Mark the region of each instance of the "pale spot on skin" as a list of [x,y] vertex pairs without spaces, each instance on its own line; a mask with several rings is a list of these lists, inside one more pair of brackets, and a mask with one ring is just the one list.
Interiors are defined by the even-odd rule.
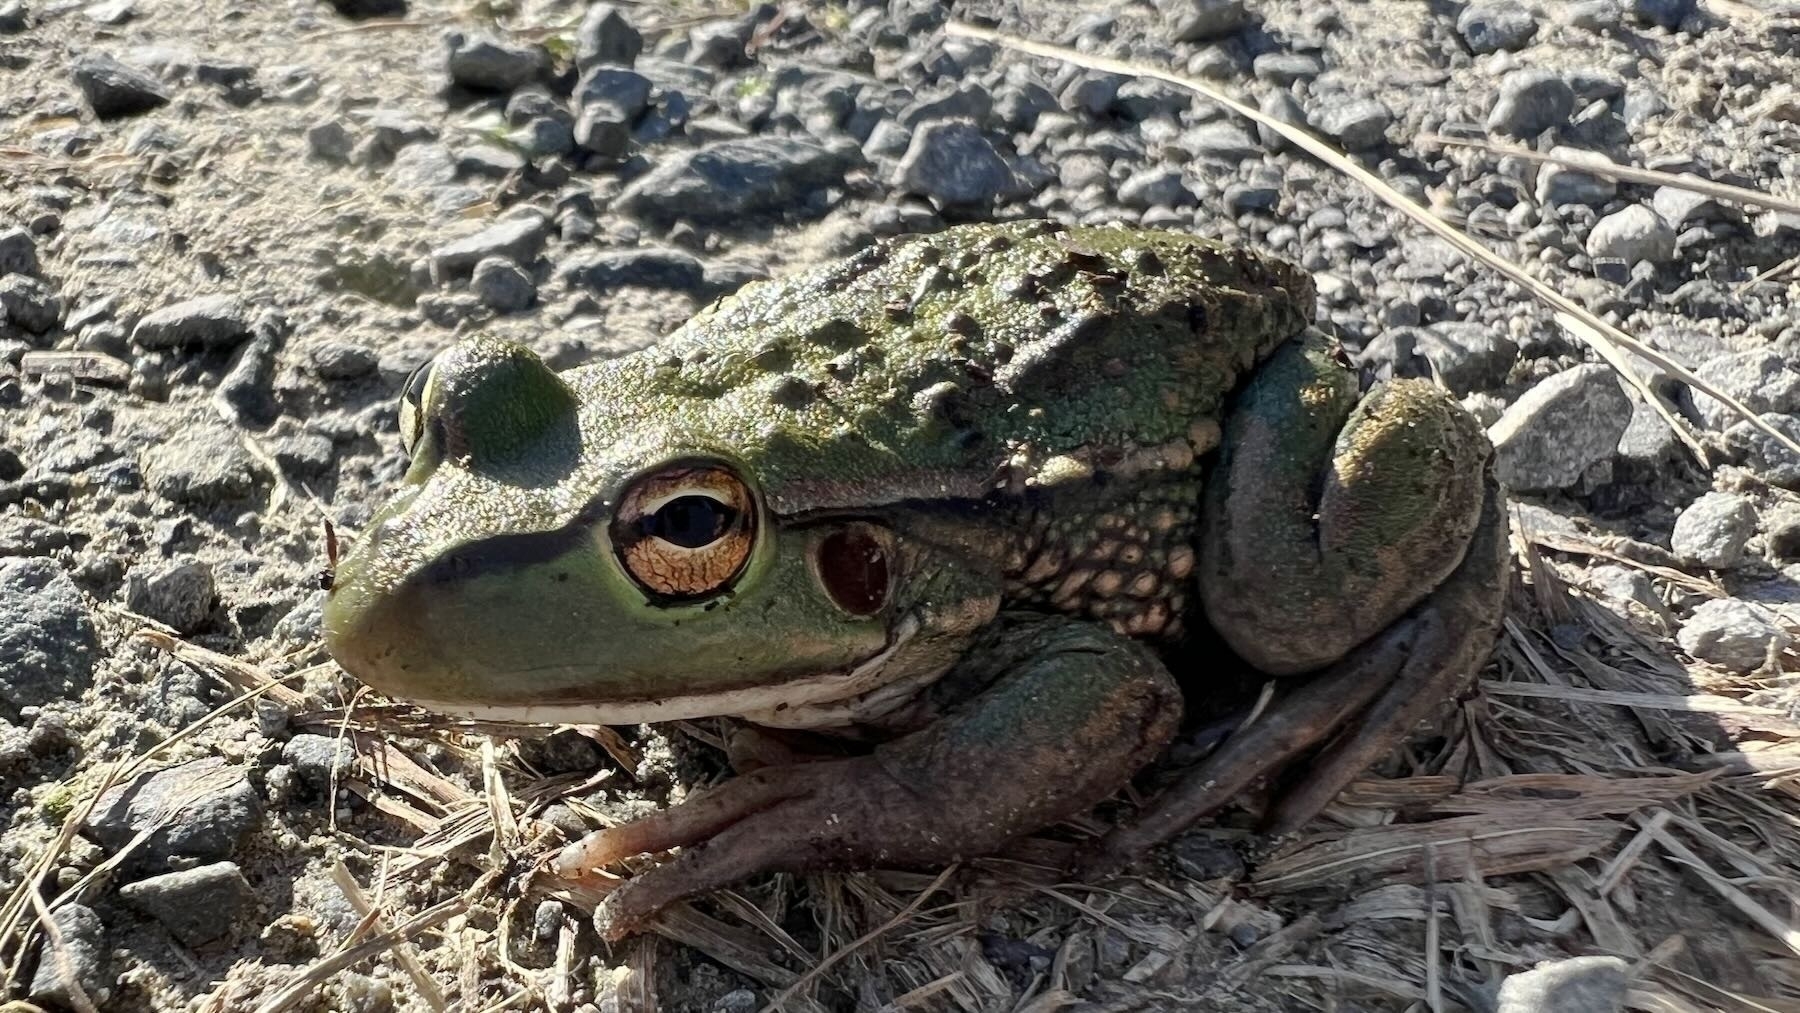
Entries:
[[1190,546],[1178,546],[1170,552],[1167,564],[1167,572],[1170,577],[1177,580],[1185,579],[1192,573],[1196,556]]
[[1151,596],[1160,585],[1156,574],[1151,572],[1145,572],[1138,575],[1132,582],[1128,590],[1132,596],[1142,598]]
[[1093,579],[1090,588],[1093,593],[1101,597],[1110,597],[1117,593],[1123,583],[1123,575],[1116,571],[1109,570],[1102,573]]

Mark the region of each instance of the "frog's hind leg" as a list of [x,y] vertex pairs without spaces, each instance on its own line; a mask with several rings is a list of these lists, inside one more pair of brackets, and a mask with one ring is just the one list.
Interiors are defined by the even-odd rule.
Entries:
[[1209,478],[1202,513],[1200,587],[1208,621],[1237,654],[1257,670],[1275,675],[1307,675],[1252,725],[1240,731],[1139,817],[1105,841],[1093,869],[1115,866],[1229,802],[1243,790],[1317,747],[1325,746],[1303,783],[1276,804],[1273,827],[1292,830],[1320,811],[1345,785],[1401,742],[1416,724],[1462,692],[1497,635],[1505,586],[1506,551],[1501,496],[1487,463],[1491,452],[1480,426],[1441,391],[1421,381],[1394,381],[1358,400],[1354,382],[1322,337],[1310,333],[1272,356],[1245,388],[1228,417],[1218,465]]
[[1235,734],[1136,817],[1105,837],[1086,864],[1089,875],[1113,871],[1205,816],[1226,806],[1253,784],[1276,773],[1310,749],[1325,746],[1296,784],[1276,799],[1264,829],[1278,835],[1299,830],[1349,784],[1403,741],[1416,727],[1463,692],[1497,637],[1506,582],[1507,553],[1502,498],[1491,477],[1486,483],[1479,523],[1461,563],[1452,575],[1406,617],[1272,704],[1259,718]]

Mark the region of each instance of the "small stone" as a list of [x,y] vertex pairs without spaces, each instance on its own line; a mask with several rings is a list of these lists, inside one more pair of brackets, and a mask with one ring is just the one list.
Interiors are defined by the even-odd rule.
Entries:
[[1522,491],[1556,490],[1576,485],[1591,466],[1610,460],[1631,417],[1631,401],[1608,366],[1587,363],[1562,372],[1543,381],[1519,398],[1488,431],[1495,448],[1495,472],[1505,486]]
[[152,492],[171,501],[193,506],[208,507],[249,497],[258,487],[261,473],[255,460],[242,445],[234,431],[220,424],[196,423],[176,430],[146,453],[143,468],[146,483]]
[[1574,95],[1572,87],[1564,78],[1553,72],[1537,68],[1511,70],[1501,81],[1498,96],[1487,120],[1488,131],[1524,138],[1565,123],[1573,111]]
[[96,116],[103,121],[144,113],[167,104],[172,94],[162,83],[145,71],[128,65],[106,55],[90,53],[76,58],[70,69],[71,76]]
[[339,15],[354,19],[381,18],[397,18],[405,15],[407,11],[406,0],[326,0]]
[[0,322],[8,323],[34,335],[45,334],[56,326],[62,315],[63,305],[61,297],[42,279],[22,274],[0,275]]
[[941,205],[985,205],[1000,200],[1013,186],[1013,176],[1010,168],[981,130],[970,121],[953,120],[922,124],[917,130],[895,173],[895,183],[911,192],[929,197]]
[[[1790,414],[1800,412],[1800,366],[1784,355],[1764,348],[1715,357],[1701,364],[1694,372],[1699,378],[1737,400],[1752,412]],[[1739,415],[1724,403],[1696,390],[1692,394],[1694,406],[1710,428],[1723,429],[1737,422]]]
[[1425,328],[1403,327],[1385,328],[1370,341],[1358,357],[1358,363],[1374,369],[1378,379],[1407,378],[1437,379],[1453,394],[1464,395],[1500,384],[1517,358],[1518,347],[1500,326],[1464,321],[1443,321]]
[[39,707],[56,700],[77,699],[90,685],[99,645],[86,598],[65,572],[51,559],[40,557],[0,559],[0,713],[14,713],[24,707]]
[[1320,132],[1335,140],[1347,151],[1364,151],[1382,144],[1386,138],[1386,131],[1393,121],[1393,115],[1386,104],[1377,99],[1339,97],[1325,103],[1314,115],[1313,124]]
[[843,185],[845,173],[856,162],[858,153],[784,137],[762,136],[711,142],[694,150],[670,156],[628,185],[614,202],[614,210],[660,224],[683,220],[708,225],[735,221],[743,215],[791,211],[810,194]]
[[1585,956],[1545,962],[1530,970],[1509,975],[1502,981],[1497,1000],[1497,1013],[1616,1013],[1624,1007],[1630,982],[1629,965],[1620,958],[1608,956]]
[[22,0],[10,0],[10,2],[0,2],[0,35],[10,35],[24,32],[30,25],[29,13]]
[[20,227],[0,228],[0,275],[13,274],[34,274],[39,268],[35,241],[29,231]]
[[1558,4],[1551,8],[1559,21],[1572,27],[1598,34],[1615,30],[1619,27],[1623,14],[1619,0],[1577,0],[1573,2]]
[[251,322],[247,305],[234,294],[216,294],[190,299],[164,307],[141,318],[132,333],[132,342],[145,349],[175,349],[197,347],[209,350],[227,349],[239,344],[249,335]]
[[310,126],[305,133],[309,154],[319,160],[338,165],[348,164],[354,149],[354,139],[342,122],[331,120]]
[[282,748],[282,761],[292,767],[303,783],[320,793],[331,791],[334,785],[354,772],[356,762],[356,750],[349,741],[332,736],[303,733],[292,737]]
[[372,349],[351,341],[334,339],[327,339],[312,347],[307,357],[314,374],[322,379],[334,381],[354,380],[373,373],[378,363],[378,356]]
[[1233,164],[1260,157],[1263,149],[1248,132],[1234,123],[1214,122],[1201,125],[1181,135],[1180,146],[1197,158],[1205,158]]
[[1164,4],[1165,15],[1170,23],[1172,36],[1175,42],[1206,42],[1238,33],[1250,23],[1250,17],[1242,0],[1173,0]]
[[1776,615],[1765,607],[1737,599],[1712,599],[1697,606],[1678,632],[1676,639],[1684,651],[1698,660],[1717,665],[1737,674],[1748,674],[1762,667],[1773,654],[1785,650],[1793,640]]
[[[1742,420],[1731,425],[1725,432],[1725,443],[1731,451],[1741,456],[1743,464],[1763,480],[1772,485],[1791,490],[1800,490],[1800,455],[1748,420]],[[1764,412],[1757,417],[1762,423],[1796,443],[1800,443],[1800,417],[1790,413]]]
[[204,945],[228,937],[241,914],[254,908],[256,896],[238,865],[227,860],[189,869],[151,877],[122,886],[119,891],[121,899],[164,925],[181,942],[191,947]]
[[1252,68],[1256,78],[1284,87],[1303,80],[1308,81],[1318,76],[1324,69],[1320,58],[1311,54],[1276,51],[1261,54],[1253,59]]
[[1456,22],[1456,29],[1472,52],[1478,55],[1502,51],[1514,51],[1525,47],[1537,32],[1537,24],[1530,11],[1517,3],[1500,2],[1473,3],[1463,9]]
[[643,43],[642,36],[632,25],[621,8],[611,3],[600,3],[589,6],[576,32],[576,66],[583,71],[595,65],[608,64],[630,67],[634,65],[642,49]]
[[[109,949],[106,944],[103,921],[90,907],[70,902],[53,910],[49,916],[57,931],[55,939],[46,938],[29,993],[31,999],[70,1009],[81,1008],[76,999],[77,994],[85,997],[88,1005],[107,1002],[114,982],[108,966]],[[49,952],[48,947],[56,947],[56,953]]]
[[467,35],[453,31],[446,36],[448,50],[446,69],[452,83],[471,90],[506,93],[527,84],[539,76],[548,66],[543,50],[537,47],[504,42],[484,34]]
[[536,301],[536,287],[531,277],[517,263],[503,257],[488,257],[477,263],[473,270],[471,287],[483,304],[501,313],[517,312],[528,308]]
[[1613,200],[1617,187],[1613,180],[1582,170],[1579,166],[1584,163],[1603,167],[1615,164],[1602,153],[1561,145],[1551,148],[1550,156],[1576,164],[1547,163],[1539,168],[1535,193],[1538,204],[1545,206],[1558,206],[1566,204],[1581,204],[1596,207]]
[[683,250],[659,245],[624,249],[601,250],[566,258],[556,273],[568,283],[603,292],[621,286],[632,286],[678,290],[692,290],[701,287],[705,279],[705,268],[700,260]]
[[1674,257],[1676,250],[1675,231],[1652,209],[1641,204],[1629,206],[1600,219],[1591,230],[1586,245],[1587,254],[1593,259],[1617,259],[1632,265],[1641,262],[1661,264]]
[[1722,569],[1734,565],[1742,558],[1745,545],[1756,528],[1756,512],[1748,499],[1740,495],[1723,492],[1709,492],[1688,506],[1676,519],[1671,537],[1671,545],[1676,553],[1691,563],[1711,569]]
[[198,560],[168,566],[149,578],[133,572],[127,579],[125,600],[127,609],[163,623],[183,634],[190,634],[202,628],[209,620],[216,597],[216,591],[211,568]]
[[1800,560],[1800,506],[1792,503],[1782,503],[1763,517],[1763,527],[1768,555],[1777,562],[1795,560]]
[[1149,208],[1154,206],[1175,207],[1190,207],[1198,204],[1198,198],[1186,184],[1180,169],[1169,167],[1150,167],[1138,171],[1119,185],[1117,197],[1121,203],[1134,208]]
[[1695,15],[1698,10],[1698,0],[1628,0],[1629,13],[1639,22],[1670,29],[1680,28],[1686,19]]
[[697,66],[730,69],[746,62],[745,37],[739,24],[725,20],[707,20],[693,27],[688,34],[689,59]]
[[216,861],[226,859],[261,821],[263,805],[244,768],[230,765],[224,758],[211,756],[144,774],[104,792],[85,824],[88,834],[110,851],[117,852],[144,830],[152,833],[136,853],[131,866],[138,869],[166,868],[170,857]]
[[537,258],[549,236],[549,221],[541,214],[532,212],[497,222],[473,233],[448,242],[432,250],[430,256],[434,267],[445,274],[458,275],[471,271],[480,261],[492,257],[502,257],[518,263],[529,263]]

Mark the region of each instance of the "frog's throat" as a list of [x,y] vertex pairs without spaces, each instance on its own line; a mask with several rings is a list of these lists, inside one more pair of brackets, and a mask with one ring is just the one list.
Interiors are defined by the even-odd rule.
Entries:
[[908,699],[919,687],[940,675],[939,671],[914,672],[892,662],[922,628],[917,616],[908,612],[894,626],[883,649],[850,668],[762,686],[690,695],[673,695],[652,699],[487,705],[469,701],[440,701],[408,696],[412,703],[432,711],[478,720],[557,725],[599,724],[630,725],[719,716],[742,717],[760,724],[788,728],[828,728],[877,717]]

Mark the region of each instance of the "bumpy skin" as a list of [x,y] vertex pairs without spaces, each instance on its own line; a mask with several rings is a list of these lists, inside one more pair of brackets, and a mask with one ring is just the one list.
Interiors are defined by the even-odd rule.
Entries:
[[[1375,744],[1403,734],[1418,715],[1381,694],[1448,696],[1494,639],[1499,611],[1499,512],[1480,426],[1425,383],[1398,381],[1363,398],[1308,320],[1313,290],[1304,274],[1282,262],[1175,233],[1023,223],[958,227],[936,236],[892,241],[791,280],[746,286],[652,349],[556,376],[520,347],[476,338],[434,363],[407,415],[414,463],[405,483],[338,568],[325,619],[332,653],[377,689],[453,713],[541,721],[633,722],[724,714],[771,726],[828,729],[880,744],[864,757],[760,770],[643,824],[611,830],[564,858],[571,873],[642,852],[685,849],[608,900],[605,926],[622,934],[669,901],[764,869],[937,862],[981,852],[1087,807],[1116,789],[1169,739],[1180,715],[1178,686],[1205,693],[1207,670],[1234,662],[1189,654],[1187,634],[1207,625],[1267,674],[1319,672],[1315,685],[1355,684]],[[1270,718],[1295,755],[1354,719],[1296,695]],[[1218,806],[1216,794],[1187,795],[1156,811],[1163,825]],[[1324,767],[1325,800],[1366,761],[1366,747]],[[1259,777],[1271,766],[1241,739],[1229,780]]]

